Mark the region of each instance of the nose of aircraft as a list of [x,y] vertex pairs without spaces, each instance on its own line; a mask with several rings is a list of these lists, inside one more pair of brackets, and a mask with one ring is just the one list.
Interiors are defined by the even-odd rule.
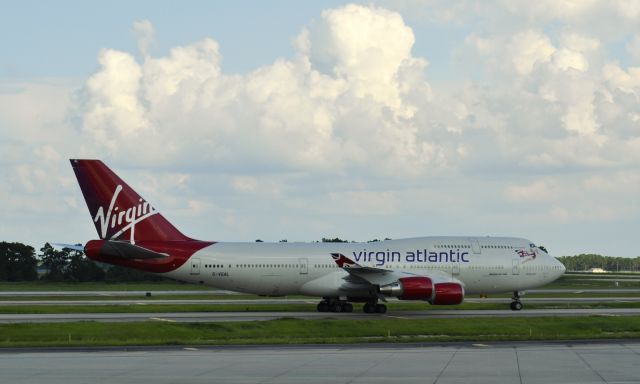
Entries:
[[554,258],[553,259],[554,269],[558,271],[557,272],[555,279],[559,278],[561,276],[565,273],[566,269],[566,268],[558,259]]
[[550,260],[551,267],[553,271],[554,272],[550,274],[550,277],[552,277],[552,281],[556,280],[564,274],[566,270],[566,267],[557,259],[549,254],[544,247],[539,248],[541,249]]

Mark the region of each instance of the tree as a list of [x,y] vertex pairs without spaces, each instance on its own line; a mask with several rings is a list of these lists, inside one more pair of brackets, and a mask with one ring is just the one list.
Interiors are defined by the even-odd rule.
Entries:
[[347,243],[350,241],[346,240],[343,240],[337,237],[332,239],[330,238],[325,238],[323,237],[321,241],[324,243]]
[[60,281],[64,280],[65,274],[65,268],[67,267],[70,258],[69,251],[65,249],[59,251],[54,249],[49,243],[45,243],[44,247],[40,249],[41,253],[40,258],[42,261],[42,266],[48,270],[43,277],[44,280]]
[[635,271],[640,263],[640,257],[634,258],[612,257],[595,254],[582,254],[574,256],[562,256],[557,259],[570,271],[585,271],[594,268],[601,268],[607,271]]
[[104,270],[98,266],[95,262],[83,255],[83,252],[74,251],[69,252],[68,264],[63,268],[64,281],[80,282],[93,281],[103,281],[106,274]]
[[35,251],[33,247],[20,243],[14,243],[0,242],[0,280],[9,281],[29,281],[36,280],[38,276],[37,271],[37,260],[35,256]]

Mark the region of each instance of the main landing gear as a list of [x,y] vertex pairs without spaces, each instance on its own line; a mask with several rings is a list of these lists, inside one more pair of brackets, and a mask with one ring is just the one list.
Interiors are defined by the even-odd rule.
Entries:
[[516,311],[522,310],[523,306],[523,305],[520,300],[520,292],[514,290],[512,298],[512,303],[511,301],[510,306],[511,310]]
[[367,302],[363,307],[363,312],[368,313],[379,313],[381,314],[386,313],[387,309],[386,305],[377,303],[375,302]]
[[337,313],[344,312],[349,313],[353,312],[353,305],[350,303],[343,300],[326,298],[317,305],[317,312],[333,312]]
[[[353,305],[345,300],[341,300],[337,298],[325,298],[317,305],[317,312],[331,312],[338,313],[342,312],[349,313],[353,312]],[[363,312],[371,314],[376,313],[383,314],[381,313],[386,313],[387,309],[386,305],[377,303],[377,301],[369,301],[364,304],[363,308]]]

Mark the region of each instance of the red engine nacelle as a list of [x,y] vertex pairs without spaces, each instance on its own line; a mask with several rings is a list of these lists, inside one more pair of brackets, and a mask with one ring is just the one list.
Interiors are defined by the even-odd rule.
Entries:
[[414,277],[400,278],[399,281],[403,288],[403,293],[397,298],[404,300],[430,300],[433,294],[433,284],[430,278],[424,277],[419,277]]
[[432,305],[456,305],[462,303],[464,296],[464,288],[460,284],[451,282],[445,283],[436,283],[434,288],[435,292],[433,300],[431,302]]
[[379,292],[386,296],[398,297],[399,299],[406,300],[431,300],[433,293],[433,284],[431,278],[415,276],[413,277],[400,278],[397,283],[380,287]]
[[434,284],[430,278],[419,276],[400,278],[397,283],[380,287],[379,292],[386,296],[396,297],[402,300],[423,300],[427,301],[433,305],[454,305],[462,303],[464,296],[464,289],[460,284],[452,282],[438,283]]

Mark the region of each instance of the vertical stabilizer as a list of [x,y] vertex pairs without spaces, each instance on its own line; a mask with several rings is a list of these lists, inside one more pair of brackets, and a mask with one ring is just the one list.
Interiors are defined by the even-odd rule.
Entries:
[[136,241],[179,241],[192,240],[184,235],[160,214],[154,207],[131,188],[100,160],[88,160],[72,159],[70,161],[86,202],[100,239],[129,241],[135,244]]

